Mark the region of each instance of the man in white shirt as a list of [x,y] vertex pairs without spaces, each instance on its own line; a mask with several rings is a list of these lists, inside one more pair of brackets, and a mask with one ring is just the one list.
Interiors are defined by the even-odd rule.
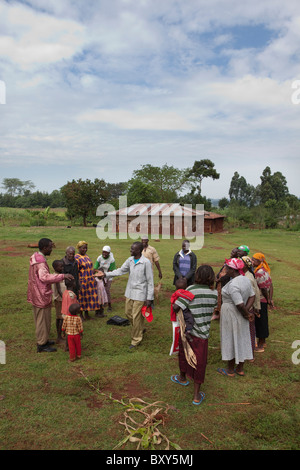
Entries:
[[144,324],[144,317],[141,312],[141,308],[145,305],[150,307],[154,297],[154,289],[153,272],[151,262],[142,255],[143,245],[141,242],[134,242],[131,246],[130,251],[131,255],[120,268],[106,273],[106,277],[109,278],[123,275],[129,273],[129,276],[125,292],[126,301],[125,302],[125,313],[132,327],[131,334],[131,342],[130,349],[136,347],[143,340]]

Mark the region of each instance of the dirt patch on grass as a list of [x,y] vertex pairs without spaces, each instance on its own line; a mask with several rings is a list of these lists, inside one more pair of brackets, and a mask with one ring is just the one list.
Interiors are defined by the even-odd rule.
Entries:
[[[90,385],[92,394],[87,400],[87,406],[90,408],[101,408],[107,400],[122,400],[126,401],[133,398],[138,398],[147,401],[147,402],[152,399],[152,392],[142,385],[139,375],[134,374],[124,376],[116,375],[115,379],[108,377],[104,377],[100,380],[95,381],[95,378],[91,380]],[[86,377],[89,382],[88,378],[84,373],[77,370],[77,373]]]
[[10,246],[12,245],[7,246],[5,246],[5,243],[2,247],[2,255],[5,255],[10,257],[29,256],[32,254],[28,252],[30,251],[20,251],[20,249],[24,249],[25,247],[22,243],[22,245],[19,244],[15,246]]
[[98,409],[102,408],[104,404],[103,401],[104,400],[101,400],[95,396],[92,396],[86,399],[86,401],[87,407],[91,409]]
[[2,252],[2,256],[3,255],[10,257],[22,257],[29,256],[27,257],[31,256],[27,253],[25,252],[17,252],[14,251],[10,252]]
[[123,380],[121,384],[118,380],[112,382],[106,383],[100,391],[108,395],[111,394],[112,398],[119,400],[129,398],[138,398],[145,399],[145,397],[151,397],[151,391],[143,386],[140,382],[140,378],[136,375],[131,375],[127,377],[126,383]]

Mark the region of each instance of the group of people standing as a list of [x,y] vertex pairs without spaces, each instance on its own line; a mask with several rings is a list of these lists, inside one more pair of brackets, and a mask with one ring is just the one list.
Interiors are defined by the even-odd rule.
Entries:
[[[194,319],[194,325],[188,334],[181,334],[179,342],[179,374],[171,376],[171,380],[180,385],[185,386],[189,384],[188,376],[194,380],[194,390],[193,405],[199,405],[206,395],[199,388],[204,381],[207,359],[208,340],[211,321],[218,319],[220,323],[220,339],[222,360],[227,361],[227,367],[218,367],[217,372],[226,377],[245,376],[244,365],[245,361],[253,361],[255,352],[263,352],[269,335],[268,318],[268,306],[273,307],[273,287],[270,272],[270,268],[263,253],[256,253],[249,257],[249,246],[243,245],[232,250],[231,257],[227,259],[216,277],[210,265],[202,265],[196,270],[194,282],[185,292],[181,290],[172,306],[172,311],[185,314],[191,313]],[[195,295],[191,298],[186,297],[187,293]]]
[[46,256],[50,256],[54,245],[51,239],[44,238],[39,241],[39,251],[31,256],[30,262],[27,297],[28,302],[32,303],[36,330],[37,352],[53,352],[57,349],[53,347],[55,343],[49,339],[51,324],[51,314],[52,300],[55,306],[56,316],[57,342],[64,341],[63,335],[65,328],[64,321],[69,314],[70,304],[77,304],[79,307],[75,314],[79,314],[78,331],[74,331],[74,326],[68,330],[74,333],[67,336],[68,340],[73,336],[83,333],[82,322],[90,319],[89,312],[94,310],[97,317],[104,317],[103,307],[106,303],[111,311],[110,281],[105,282],[101,281],[101,289],[94,275],[95,271],[100,269],[104,272],[115,267],[115,261],[109,246],[105,246],[93,266],[91,259],[87,256],[88,243],[84,241],[78,242],[77,246],[78,254],[72,245],[67,248],[64,258],[60,260],[55,260],[52,264],[55,273],[51,275]]
[[[141,313],[144,304],[150,308],[154,298],[154,289],[153,272],[154,266],[158,269],[159,279],[163,278],[159,262],[159,257],[156,250],[150,246],[148,238],[144,237],[142,242],[133,243],[130,249],[131,255],[119,269],[116,268],[116,262],[109,246],[104,246],[100,255],[94,264],[88,255],[88,243],[83,240],[76,244],[77,251],[71,246],[66,249],[65,257],[52,263],[55,273],[51,275],[46,257],[50,255],[54,245],[51,239],[44,238],[39,241],[39,251],[31,256],[29,274],[27,300],[33,307],[38,352],[56,352],[55,343],[49,339],[51,324],[51,308],[53,299],[56,312],[57,342],[64,341],[65,332],[69,343],[75,335],[82,335],[83,330],[82,322],[91,319],[90,312],[95,310],[95,316],[99,318],[105,317],[104,306],[108,305],[108,311],[112,310],[110,289],[113,277],[129,273],[129,277],[125,294],[126,299],[125,308],[126,315],[132,326],[130,349],[134,348],[142,341],[144,332],[144,317]],[[68,312],[70,305],[75,303],[80,307],[77,311],[80,320],[76,333],[73,325],[68,329]],[[81,356],[77,354],[75,358]]]
[[[181,249],[173,257],[174,285],[176,290],[171,299],[172,320],[178,316],[182,325],[179,343],[179,374],[171,377],[171,381],[184,386],[189,384],[187,377],[194,379],[194,391],[193,404],[197,405],[202,402],[205,395],[199,388],[204,381],[208,349],[208,343],[211,321],[218,319],[220,323],[220,332],[222,360],[227,361],[227,367],[219,368],[218,372],[224,376],[231,377],[244,375],[244,364],[246,360],[253,361],[255,352],[263,352],[269,335],[268,324],[268,306],[273,306],[273,289],[269,266],[263,254],[258,252],[249,257],[249,248],[244,245],[234,249],[216,276],[210,265],[203,264],[197,268],[197,255],[191,251],[189,241],[184,239]],[[156,267],[160,280],[162,276],[157,250],[149,245],[148,237],[144,236],[140,242],[135,242],[131,245],[129,258],[118,269],[110,246],[104,246],[100,255],[94,264],[87,254],[88,244],[85,240],[77,243],[77,254],[74,247],[68,247],[64,258],[53,263],[55,273],[51,275],[46,257],[52,253],[53,243],[50,239],[40,239],[39,244],[39,252],[33,254],[30,259],[28,290],[28,300],[33,307],[38,352],[51,352],[56,350],[49,338],[51,323],[51,307],[53,298],[56,310],[56,323],[59,341],[67,333],[71,361],[80,357],[81,350],[78,338],[83,332],[82,322],[91,318],[89,312],[94,310],[97,317],[104,317],[104,305],[108,305],[108,311],[112,310],[110,289],[113,277],[129,274],[125,294],[125,313],[131,325],[131,340],[130,349],[136,348],[143,340],[145,320],[153,305],[154,295],[153,271]],[[80,321],[74,320],[77,314]]]

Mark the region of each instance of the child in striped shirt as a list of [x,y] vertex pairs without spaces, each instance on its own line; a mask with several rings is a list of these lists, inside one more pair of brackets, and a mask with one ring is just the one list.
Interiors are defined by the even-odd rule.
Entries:
[[195,277],[195,283],[186,289],[194,295],[194,299],[190,301],[180,297],[175,302],[173,307],[175,312],[182,310],[189,309],[194,317],[194,324],[190,334],[193,336],[193,341],[190,345],[196,358],[196,366],[192,368],[187,359],[181,338],[179,340],[179,353],[178,357],[180,374],[171,376],[171,380],[176,383],[185,386],[189,384],[187,376],[194,380],[194,395],[192,403],[195,405],[200,405],[205,397],[205,393],[200,391],[200,387],[204,382],[208,352],[208,342],[211,320],[218,298],[217,292],[214,288],[215,280],[215,275],[213,269],[208,265],[201,265],[197,270]]

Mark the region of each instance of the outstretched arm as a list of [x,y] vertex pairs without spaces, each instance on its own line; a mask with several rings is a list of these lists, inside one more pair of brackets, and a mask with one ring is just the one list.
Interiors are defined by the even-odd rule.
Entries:
[[120,276],[125,274],[129,273],[130,269],[130,258],[128,258],[123,264],[121,267],[112,271],[109,271],[104,275],[108,278]]

